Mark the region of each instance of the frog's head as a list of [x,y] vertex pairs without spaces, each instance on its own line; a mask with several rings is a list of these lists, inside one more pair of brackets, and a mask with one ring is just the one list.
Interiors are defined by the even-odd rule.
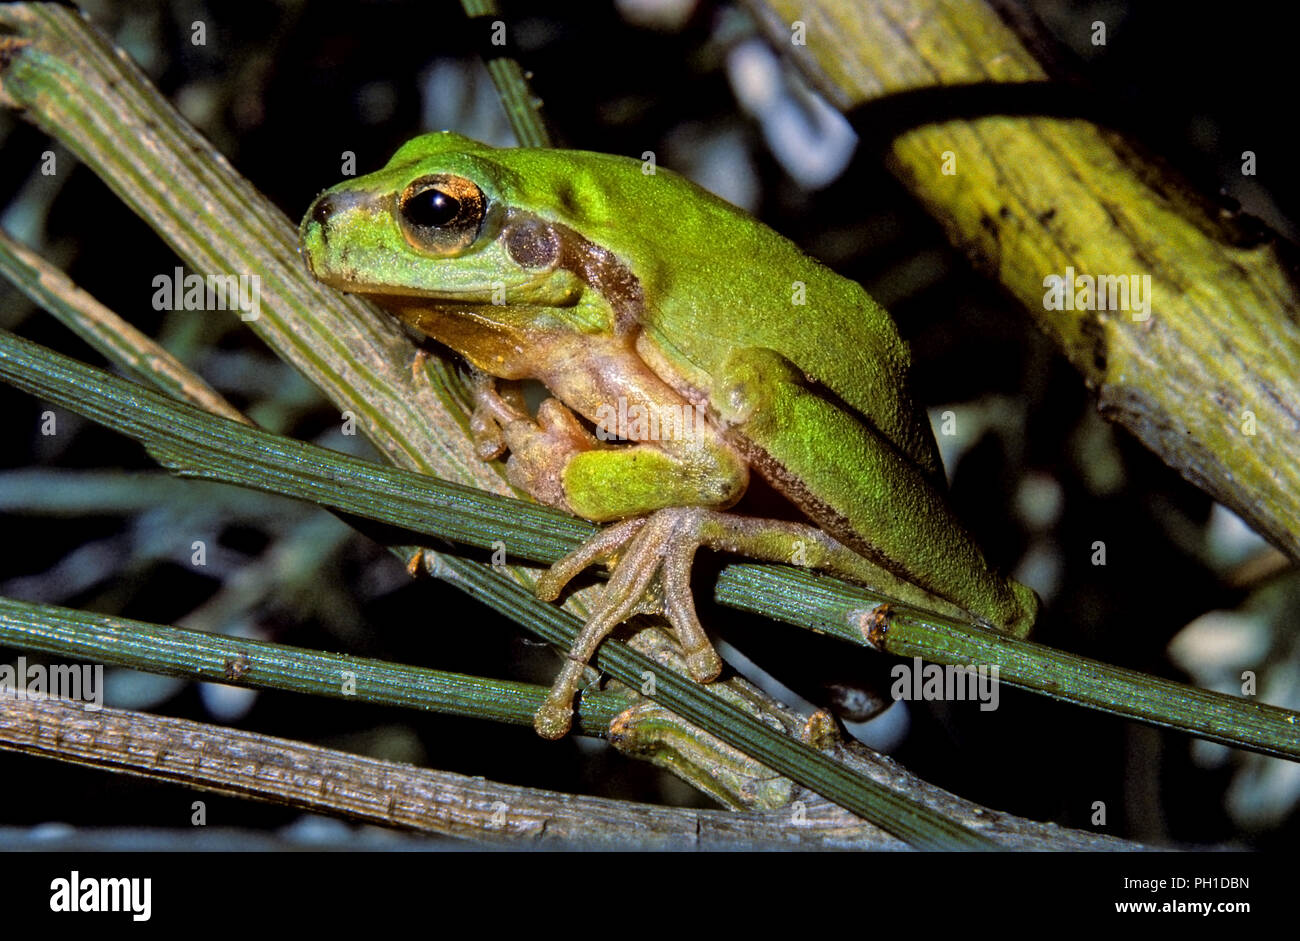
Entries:
[[550,150],[499,150],[450,132],[422,135],[401,147],[382,170],[341,183],[319,195],[300,225],[300,242],[308,264],[316,278],[343,291],[365,294],[399,312],[416,306],[458,308],[495,304],[571,310],[569,316],[591,317],[583,295],[601,295],[616,308],[635,287],[635,278],[612,257],[565,223],[603,212],[599,198],[574,201],[574,165],[557,163]]

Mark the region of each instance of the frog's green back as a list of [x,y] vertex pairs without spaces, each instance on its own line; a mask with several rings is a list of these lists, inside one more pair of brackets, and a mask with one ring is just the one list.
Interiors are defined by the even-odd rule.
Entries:
[[571,227],[589,240],[614,252],[640,280],[646,300],[644,329],[692,385],[710,391],[710,378],[720,375],[721,359],[742,346],[774,350],[866,419],[934,481],[942,481],[942,470],[927,420],[915,404],[908,387],[909,353],[889,315],[860,287],[805,255],[797,246],[747,214],[674,173],[660,169],[650,176],[638,160],[593,152],[545,149],[495,149],[449,132],[416,138],[394,155],[392,164],[415,159],[434,161],[442,171],[462,173],[498,191],[489,195]]

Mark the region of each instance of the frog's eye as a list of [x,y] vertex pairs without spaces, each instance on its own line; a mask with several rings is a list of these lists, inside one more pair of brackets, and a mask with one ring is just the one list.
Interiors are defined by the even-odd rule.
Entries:
[[439,256],[452,256],[464,251],[476,242],[487,213],[487,198],[477,185],[465,178],[448,174],[440,174],[420,178],[408,185],[400,197],[399,216],[403,233],[410,244],[420,251]]

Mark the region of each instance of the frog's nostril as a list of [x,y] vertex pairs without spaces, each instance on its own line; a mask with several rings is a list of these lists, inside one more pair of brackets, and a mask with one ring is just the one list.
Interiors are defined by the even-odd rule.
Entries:
[[326,230],[334,219],[340,214],[356,208],[363,208],[373,205],[368,193],[343,191],[322,194],[314,203],[309,214],[310,219]]
[[336,205],[332,195],[323,195],[314,203],[310,215],[311,219],[324,229],[327,227],[331,217],[336,212]]

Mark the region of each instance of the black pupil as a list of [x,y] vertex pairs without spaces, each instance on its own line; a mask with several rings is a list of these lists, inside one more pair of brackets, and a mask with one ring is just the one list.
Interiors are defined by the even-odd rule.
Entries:
[[404,205],[403,211],[410,222],[418,226],[429,227],[442,227],[453,221],[460,212],[460,202],[452,196],[434,187],[430,187],[410,197]]

